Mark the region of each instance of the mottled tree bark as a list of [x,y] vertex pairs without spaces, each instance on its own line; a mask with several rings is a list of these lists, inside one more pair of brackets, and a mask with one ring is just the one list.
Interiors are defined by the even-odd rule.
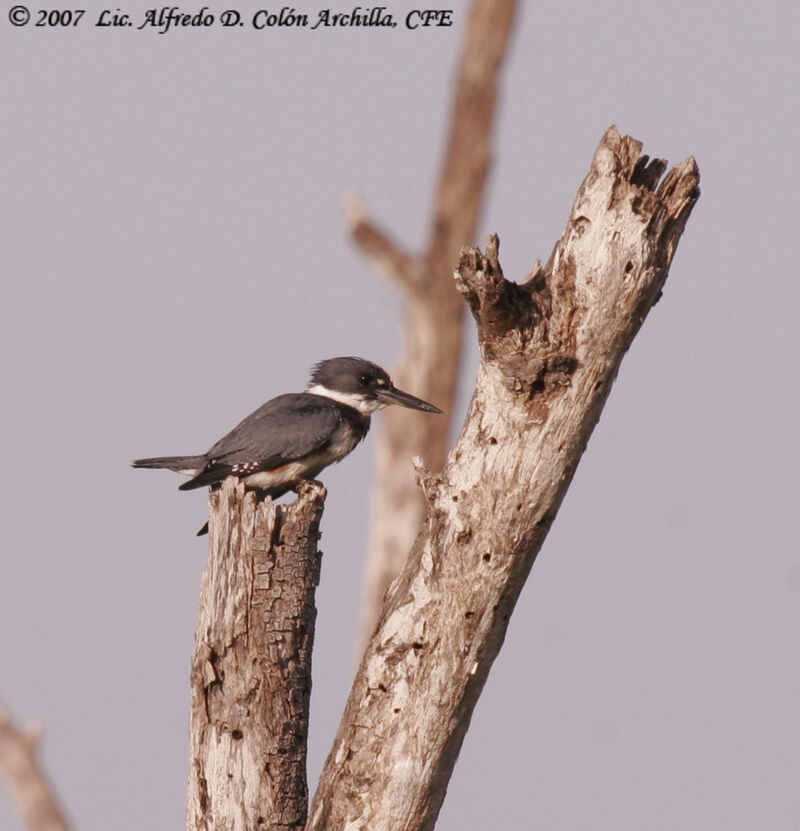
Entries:
[[16,726],[7,710],[0,703],[0,773],[7,786],[21,820],[30,831],[68,831],[69,825],[52,788],[40,766],[37,756],[39,732],[35,727],[23,730]]
[[482,360],[466,423],[441,475],[418,471],[428,505],[427,518],[399,578],[394,583],[360,667],[311,809],[307,831],[409,831],[433,827],[478,696],[503,640],[509,617],[536,555],[550,527],[612,385],[624,354],[661,291],[679,238],[699,193],[699,174],[692,158],[674,167],[659,184],[666,163],[640,156],[641,144],[609,128],[596,151],[589,174],[581,186],[564,233],[545,268],[536,263],[524,284],[505,281],[498,261],[498,237],[489,237],[485,255],[473,248],[463,251],[455,280],[475,319]]
[[415,482],[410,459],[420,454],[432,470],[439,471],[444,463],[460,365],[464,307],[452,282],[452,270],[461,247],[474,242],[491,159],[491,131],[497,104],[499,75],[510,37],[516,5],[515,0],[477,0],[471,5],[465,41],[458,68],[448,137],[426,250],[417,257],[404,252],[365,216],[364,210],[356,200],[350,200],[348,217],[353,238],[377,269],[400,287],[403,301],[401,352],[391,372],[396,383],[445,410],[445,415],[433,419],[399,407],[388,409],[378,424],[374,441],[376,464],[367,557],[362,634],[365,643],[381,610],[386,589],[401,568],[425,514],[425,502]]
[[316,613],[314,594],[319,577],[318,528],[326,491],[319,483],[307,482],[300,488],[298,501],[278,508],[269,499],[261,503],[230,478],[210,496],[209,563],[202,584],[191,675],[190,768],[187,810],[187,831],[253,831],[257,829],[302,829],[307,811],[306,751],[311,683],[311,654]]

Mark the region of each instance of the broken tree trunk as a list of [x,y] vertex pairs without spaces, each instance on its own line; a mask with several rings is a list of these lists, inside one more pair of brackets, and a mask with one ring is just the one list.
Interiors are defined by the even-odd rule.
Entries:
[[307,811],[306,751],[311,683],[311,657],[316,611],[313,598],[319,577],[320,561],[317,545],[325,488],[313,481],[300,487],[298,500],[286,506],[276,506],[269,499],[257,504],[254,495],[230,477],[210,498],[209,561],[202,583],[191,675],[190,768],[187,804],[187,831],[251,831],[255,829],[302,829]]
[[401,573],[392,586],[356,678],[310,812],[307,831],[413,831],[433,828],[476,701],[503,640],[514,604],[557,511],[611,387],[624,354],[660,293],[679,238],[699,194],[699,173],[692,158],[674,167],[659,184],[666,163],[640,156],[641,144],[611,128],[605,133],[574,204],[565,232],[544,269],[537,262],[523,285],[505,281],[498,262],[498,237],[489,237],[485,255],[474,249],[463,250],[455,281],[476,320],[481,359],[475,391],[462,432],[440,476],[418,471],[428,505],[427,518]]

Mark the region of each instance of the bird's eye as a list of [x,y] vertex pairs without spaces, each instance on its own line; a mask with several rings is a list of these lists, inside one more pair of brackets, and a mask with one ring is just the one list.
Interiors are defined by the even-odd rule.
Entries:
[[359,382],[364,385],[368,384],[370,380],[369,376],[365,374],[362,374],[359,378]]

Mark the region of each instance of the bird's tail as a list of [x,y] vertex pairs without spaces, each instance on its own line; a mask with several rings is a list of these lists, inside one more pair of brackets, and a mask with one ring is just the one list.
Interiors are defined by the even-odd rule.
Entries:
[[204,469],[206,458],[202,456],[174,456],[139,459],[132,462],[132,467],[137,468],[162,469],[167,469],[188,475],[194,476]]

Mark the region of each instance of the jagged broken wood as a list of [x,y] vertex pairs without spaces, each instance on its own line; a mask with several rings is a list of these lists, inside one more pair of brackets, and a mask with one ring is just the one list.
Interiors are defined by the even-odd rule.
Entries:
[[497,236],[488,239],[485,255],[473,248],[463,251],[455,280],[476,321],[481,360],[474,394],[462,432],[440,476],[418,471],[428,505],[427,517],[400,576],[394,582],[356,678],[310,812],[307,831],[414,831],[433,827],[476,702],[501,643],[519,592],[554,518],[629,345],[661,291],[681,232],[699,195],[699,172],[691,157],[661,177],[666,163],[640,156],[641,144],[611,128],[604,135],[575,201],[566,229],[544,269],[537,263],[522,285],[506,281],[499,265]]
[[320,557],[317,547],[325,490],[317,481],[302,484],[297,501],[278,507],[269,499],[260,503],[232,477],[210,495],[209,562],[203,578],[191,673],[190,764],[186,827],[191,831],[218,829],[302,829],[307,811],[306,751],[311,683],[311,654],[316,613],[314,594],[319,579]]

